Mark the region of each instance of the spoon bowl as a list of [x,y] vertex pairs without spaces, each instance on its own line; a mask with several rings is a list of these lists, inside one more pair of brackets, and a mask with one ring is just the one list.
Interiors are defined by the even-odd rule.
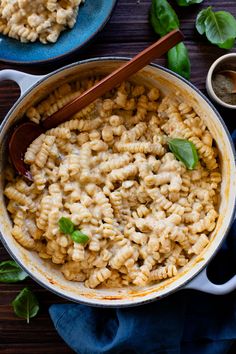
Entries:
[[141,52],[132,59],[120,67],[79,96],[42,122],[42,126],[29,122],[18,126],[12,134],[9,145],[9,152],[11,160],[17,172],[30,181],[32,181],[32,177],[30,172],[24,162],[24,156],[27,149],[34,139],[41,135],[45,130],[53,128],[64,122],[69,120],[72,115],[79,111],[110,90],[150,63],[154,59],[159,57],[165,53],[174,46],[183,40],[183,34],[177,29],[169,33]]
[[236,93],[236,71],[232,70],[221,70],[223,71],[219,71],[218,74],[221,74],[228,78],[232,81],[232,87],[231,91],[227,92],[229,93],[233,93],[232,94]]
[[25,163],[24,162],[24,155],[29,145],[40,135],[45,131],[41,126],[36,124],[32,122],[26,122],[16,127],[10,138],[9,143],[9,148],[10,156],[14,166],[19,174],[25,176],[27,180],[32,182],[33,180],[32,176]]

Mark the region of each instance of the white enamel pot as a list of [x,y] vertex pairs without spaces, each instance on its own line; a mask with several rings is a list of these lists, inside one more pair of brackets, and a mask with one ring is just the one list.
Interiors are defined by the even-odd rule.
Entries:
[[[115,306],[122,307],[141,304],[163,297],[181,289],[195,289],[214,294],[224,294],[236,289],[236,275],[223,285],[216,285],[210,282],[206,274],[206,266],[219,249],[234,218],[236,199],[236,178],[235,155],[233,144],[228,131],[222,119],[208,100],[191,84],[177,75],[166,69],[156,65],[149,65],[132,77],[133,81],[148,85],[159,87],[164,94],[177,92],[187,102],[192,105],[203,120],[217,143],[220,154],[223,180],[222,184],[219,217],[216,228],[211,235],[211,241],[203,254],[192,259],[179,274],[173,278],[164,281],[159,284],[138,288],[133,287],[118,289],[88,289],[81,283],[67,281],[60,272],[58,266],[52,264],[39,258],[36,253],[26,250],[17,243],[11,235],[11,221],[7,212],[2,191],[3,187],[3,172],[1,176],[0,230],[2,242],[10,254],[30,276],[47,289],[69,300],[95,306]],[[52,89],[66,81],[76,78],[100,74],[107,74],[128,58],[98,58],[72,64],[45,76],[35,76],[12,70],[4,70],[0,72],[0,80],[9,79],[17,82],[21,90],[21,95],[2,123],[0,129],[0,141],[1,151],[0,158],[2,172],[8,156],[7,141],[11,128],[24,114],[27,108],[47,95]]]

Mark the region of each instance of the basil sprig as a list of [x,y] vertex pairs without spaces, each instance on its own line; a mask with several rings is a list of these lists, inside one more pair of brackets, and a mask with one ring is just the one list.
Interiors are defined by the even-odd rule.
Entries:
[[190,141],[185,139],[173,138],[175,139],[170,139],[168,140],[168,144],[169,148],[178,160],[182,161],[187,168],[191,170],[195,168],[199,160],[198,154],[195,145]]
[[37,299],[33,292],[28,288],[24,288],[16,297],[12,302],[12,305],[15,313],[18,317],[23,318],[27,320],[27,323],[29,323],[30,318],[35,317],[37,314],[39,310],[39,304]]
[[[179,28],[180,24],[177,14],[167,0],[152,0],[152,3],[150,11],[150,15],[149,20],[155,32],[161,37],[173,30]],[[172,70],[176,72],[180,75],[188,79],[190,78],[190,73],[191,69],[188,51],[186,47],[183,42],[179,43],[179,44],[168,51],[168,67]]]
[[82,244],[85,244],[89,239],[90,238],[79,230],[75,230],[75,226],[73,222],[68,218],[64,217],[61,217],[58,222],[59,226],[59,228],[62,233],[69,234],[74,242]]
[[7,260],[9,261],[4,261],[0,263],[0,282],[5,283],[14,283],[22,281],[28,277],[27,273],[21,269],[19,265],[14,261],[12,260]]
[[198,15],[196,21],[196,27],[197,31],[201,34],[205,34],[207,38],[211,43],[216,45],[221,48],[228,49],[233,48],[236,36],[236,20],[234,16],[230,13],[225,11],[220,11],[216,12],[212,11],[212,6],[202,10]]
[[203,0],[176,0],[177,4],[180,6],[187,6],[195,4],[198,4],[203,2]]

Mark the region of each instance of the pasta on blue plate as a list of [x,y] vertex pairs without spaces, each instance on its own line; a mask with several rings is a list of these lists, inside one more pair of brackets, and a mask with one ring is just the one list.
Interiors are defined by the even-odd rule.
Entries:
[[24,42],[34,42],[38,40],[43,43],[55,43],[57,40],[61,32],[67,28],[73,28],[76,22],[79,7],[85,0],[33,0],[35,1],[27,0],[1,0],[0,5],[0,33]]

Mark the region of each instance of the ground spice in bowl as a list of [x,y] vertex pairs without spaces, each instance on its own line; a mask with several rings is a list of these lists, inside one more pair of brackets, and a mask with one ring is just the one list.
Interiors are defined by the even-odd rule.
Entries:
[[236,93],[233,93],[231,92],[233,88],[233,83],[231,79],[222,73],[217,72],[219,73],[214,74],[212,78],[212,86],[215,93],[220,99],[226,103],[233,105],[236,105]]

